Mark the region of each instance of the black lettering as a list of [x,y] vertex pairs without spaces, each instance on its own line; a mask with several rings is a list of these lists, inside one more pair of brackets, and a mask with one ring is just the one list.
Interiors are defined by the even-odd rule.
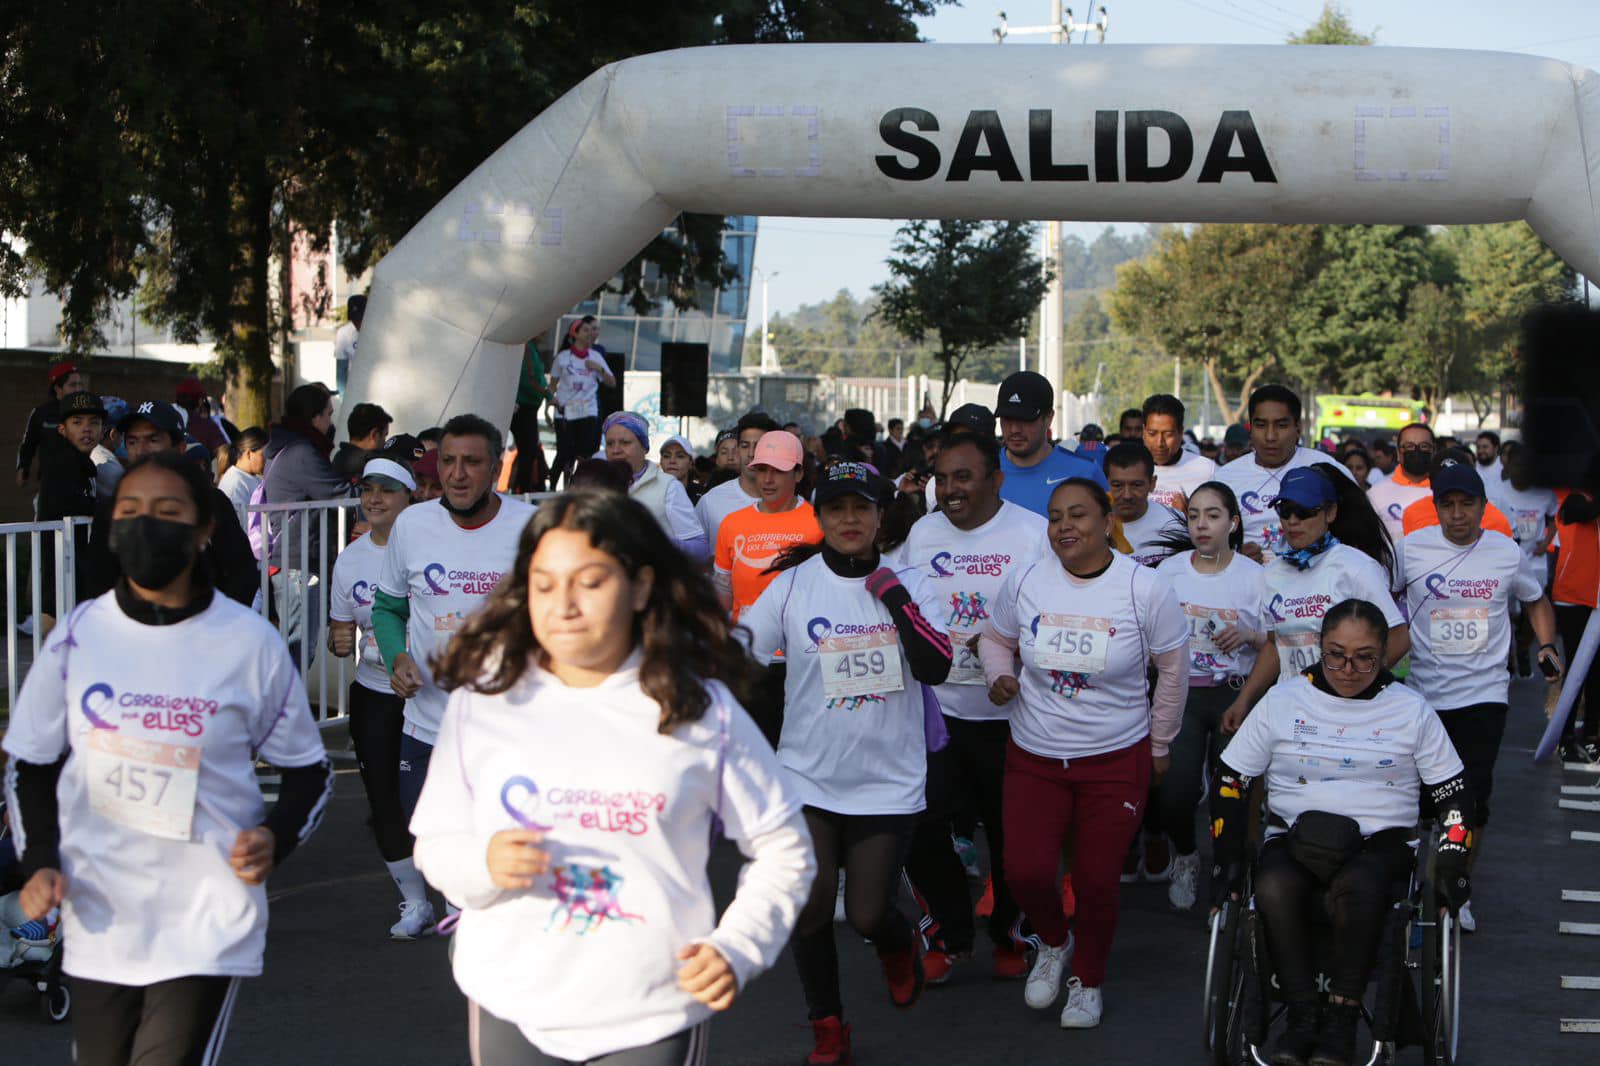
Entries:
[[[979,170],[995,171],[1001,181],[1021,182],[1023,178],[1008,143],[996,110],[975,110],[970,113],[954,152],[946,180],[952,182],[969,180],[973,172]],[[987,146],[988,154],[979,155],[980,145]]]
[[1029,111],[1029,178],[1035,181],[1076,181],[1083,182],[1088,180],[1088,168],[1086,164],[1057,164],[1052,160],[1053,136],[1053,112],[1047,109],[1034,109]]
[[[1220,183],[1224,174],[1230,172],[1248,173],[1255,182],[1277,183],[1275,175],[1251,116],[1247,110],[1224,111],[1216,130],[1198,178],[1199,183]],[[1231,154],[1233,143],[1237,139],[1243,154],[1236,156]]]
[[914,157],[915,164],[907,164],[897,155],[875,155],[875,163],[883,174],[896,180],[919,181],[935,177],[940,167],[940,152],[938,146],[931,141],[903,128],[908,122],[920,131],[938,131],[939,125],[936,116],[922,108],[895,108],[885,113],[880,122],[880,138],[887,146]]
[[1095,116],[1094,150],[1095,182],[1118,182],[1117,143],[1117,134],[1120,112],[1112,110],[1096,110]]
[[[1127,182],[1166,182],[1179,179],[1186,174],[1193,160],[1194,150],[1193,136],[1187,123],[1179,114],[1163,110],[1133,110],[1126,112],[1124,135],[1126,178]],[[1160,129],[1166,133],[1170,149],[1167,162],[1153,167],[1149,161],[1150,129]]]

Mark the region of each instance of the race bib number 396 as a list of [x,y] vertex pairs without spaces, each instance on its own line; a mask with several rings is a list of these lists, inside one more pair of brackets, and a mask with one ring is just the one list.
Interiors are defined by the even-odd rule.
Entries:
[[202,755],[201,747],[137,738],[99,729],[88,732],[86,764],[91,810],[123,826],[158,837],[188,841],[191,837]]
[[825,638],[818,644],[825,697],[831,699],[843,697],[884,694],[902,691],[904,687],[897,634],[890,631]]
[[1470,655],[1484,652],[1488,645],[1488,609],[1484,607],[1435,607],[1429,613],[1429,633],[1431,646],[1435,654],[1449,656]]
[[1105,670],[1112,626],[1110,619],[1087,616],[1045,613],[1039,617],[1034,657],[1037,665],[1046,669],[1097,675]]

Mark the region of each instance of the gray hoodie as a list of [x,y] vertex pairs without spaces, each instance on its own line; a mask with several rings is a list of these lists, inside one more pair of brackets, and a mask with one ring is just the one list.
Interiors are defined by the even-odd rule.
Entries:
[[[306,436],[281,427],[274,427],[264,450],[267,463],[262,499],[266,503],[286,503],[350,497],[355,493],[352,483],[335,472],[328,458]],[[318,522],[322,522],[321,534],[327,545],[327,562],[329,573],[339,549],[337,518],[330,509],[308,512],[289,512],[287,524],[281,514],[268,514],[276,544],[272,560],[274,564],[290,569],[300,569],[301,526],[307,514],[322,515],[322,519],[314,518],[307,547],[306,569],[316,573],[319,568]]]

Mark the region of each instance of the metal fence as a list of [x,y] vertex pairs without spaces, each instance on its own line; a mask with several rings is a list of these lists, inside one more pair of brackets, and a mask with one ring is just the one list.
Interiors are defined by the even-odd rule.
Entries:
[[[46,634],[38,612],[43,596],[43,560],[47,551],[54,558],[53,590],[57,618],[64,617],[76,603],[76,551],[75,528],[90,525],[90,518],[78,517],[40,522],[0,524],[5,561],[7,709],[15,706],[17,693],[26,671],[18,660],[19,626],[31,619],[31,646],[28,665],[38,657]],[[19,604],[17,575],[19,546],[27,546],[28,573],[26,605]],[[19,616],[19,607],[26,608]]]

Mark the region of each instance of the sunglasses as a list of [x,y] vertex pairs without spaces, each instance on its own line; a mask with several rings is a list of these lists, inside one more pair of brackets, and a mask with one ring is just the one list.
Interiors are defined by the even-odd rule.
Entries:
[[1314,517],[1323,513],[1323,507],[1307,508],[1291,501],[1284,501],[1275,504],[1275,510],[1281,519],[1305,520]]

